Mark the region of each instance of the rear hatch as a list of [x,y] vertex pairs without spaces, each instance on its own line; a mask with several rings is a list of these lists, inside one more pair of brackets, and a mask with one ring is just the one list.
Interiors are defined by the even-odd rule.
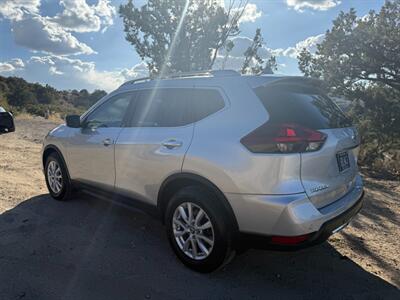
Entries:
[[268,112],[270,118],[267,123],[276,124],[295,124],[302,128],[307,128],[325,134],[325,141],[322,147],[315,151],[302,151],[300,174],[302,184],[310,200],[317,208],[321,208],[341,198],[353,188],[358,171],[357,166],[357,159],[360,141],[356,129],[352,126],[350,121],[340,109],[322,90],[317,87],[318,82],[301,78],[287,78],[254,89]]

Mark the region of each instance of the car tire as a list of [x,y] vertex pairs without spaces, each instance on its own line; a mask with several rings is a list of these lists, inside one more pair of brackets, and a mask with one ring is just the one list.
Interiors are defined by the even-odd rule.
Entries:
[[62,201],[66,201],[70,199],[72,192],[72,185],[65,165],[59,154],[54,152],[47,157],[45,165],[45,174],[46,184],[50,194],[53,199]]
[[[232,260],[235,254],[233,248],[234,226],[232,225],[231,218],[221,202],[214,193],[200,186],[189,186],[181,189],[173,195],[168,204],[165,213],[165,222],[168,239],[173,250],[180,260],[188,267],[198,272],[206,273],[211,272],[223,266]],[[192,213],[192,220],[190,221],[189,205],[191,207]],[[182,209],[185,213],[182,216]],[[202,216],[197,220],[198,215]],[[210,239],[213,242],[211,246]],[[186,218],[182,217],[186,214]]]

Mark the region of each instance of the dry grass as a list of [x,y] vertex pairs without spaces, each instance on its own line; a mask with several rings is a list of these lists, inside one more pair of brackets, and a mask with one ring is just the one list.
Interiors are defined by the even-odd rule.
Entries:
[[366,270],[390,282],[400,288],[400,201],[400,182],[396,181],[378,180],[364,177],[365,187],[365,198],[364,206],[360,213],[351,224],[350,226],[340,233],[331,237],[328,242],[333,246],[343,255],[349,258],[361,266]]

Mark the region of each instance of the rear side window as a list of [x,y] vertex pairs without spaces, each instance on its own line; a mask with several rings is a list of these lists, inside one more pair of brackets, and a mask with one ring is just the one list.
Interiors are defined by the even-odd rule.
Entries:
[[212,114],[220,110],[224,107],[224,101],[221,95],[217,90],[205,89],[197,89],[193,95],[193,97],[190,102],[192,103],[190,105],[192,122],[196,122],[203,119]]
[[224,107],[224,102],[218,91],[208,89],[176,88],[164,88],[153,90],[145,90],[141,92],[136,99],[136,105],[133,118],[131,124],[134,127],[174,127],[183,126],[198,121],[219,110]]
[[169,89],[159,89],[157,90],[145,90],[140,93],[137,99],[136,108],[134,114],[133,122],[132,126],[139,127],[171,127],[182,126],[186,124],[185,116],[187,109],[187,102],[189,98],[189,94],[185,90]]
[[275,124],[290,123],[298,124],[313,129],[323,129],[347,127],[351,126],[351,122],[334,102],[329,97],[319,90],[311,87],[292,85],[278,85],[273,87],[259,87],[254,90],[268,112],[270,116],[270,122]]

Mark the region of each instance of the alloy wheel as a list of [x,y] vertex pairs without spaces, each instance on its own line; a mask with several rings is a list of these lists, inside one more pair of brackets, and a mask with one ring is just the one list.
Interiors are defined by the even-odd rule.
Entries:
[[208,257],[213,249],[215,237],[212,223],[206,212],[199,206],[191,202],[184,202],[177,207],[174,213],[172,221],[173,231],[176,242],[182,252],[189,257],[195,260],[202,260]]
[[50,188],[55,194],[58,194],[62,190],[63,184],[62,172],[60,167],[58,163],[53,160],[49,162],[47,169],[47,177]]

